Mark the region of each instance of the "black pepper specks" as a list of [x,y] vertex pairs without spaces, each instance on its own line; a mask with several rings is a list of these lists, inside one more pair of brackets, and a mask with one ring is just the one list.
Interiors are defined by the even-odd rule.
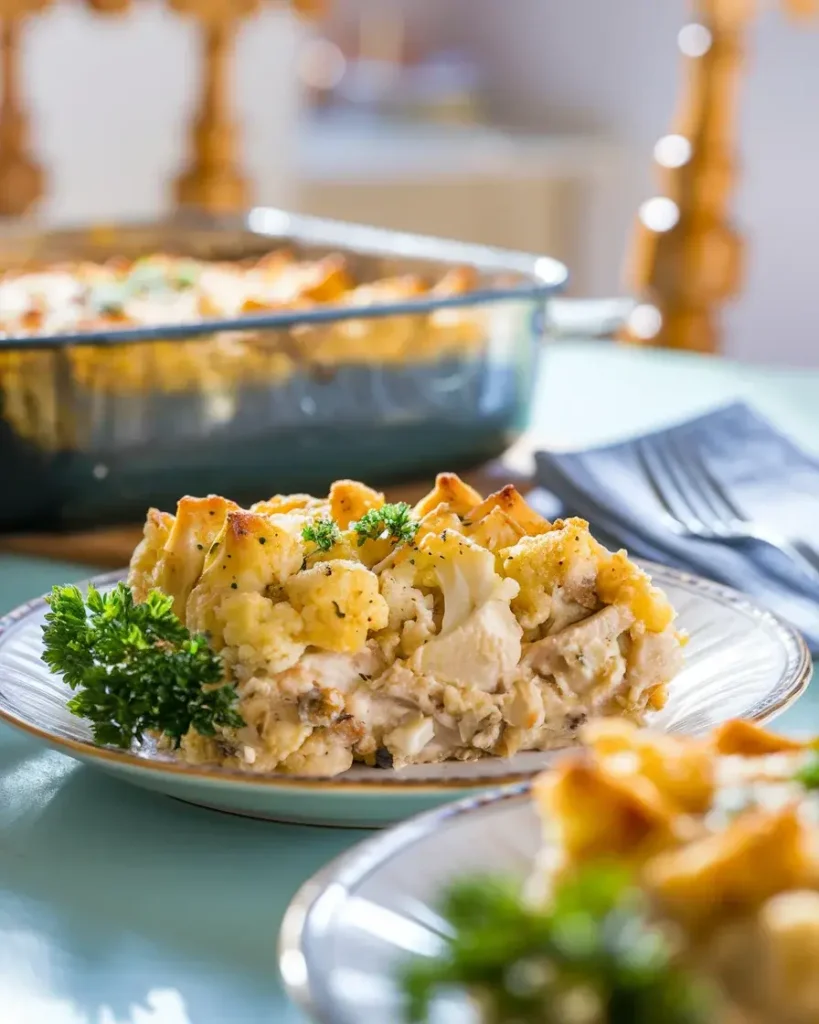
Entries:
[[375,761],[376,767],[383,769],[392,769],[394,766],[394,761],[393,756],[389,750],[385,747],[379,747],[376,752],[375,757]]
[[346,613],[342,611],[337,601],[333,600],[332,603],[334,607],[336,616],[341,619],[346,618]]
[[258,540],[259,544],[264,545],[266,542],[266,538],[264,537],[259,537]]
[[232,582],[230,585],[233,590],[234,588],[234,590],[238,589],[238,583],[236,582]]
[[197,549],[200,551],[204,550],[204,545],[200,543],[198,544],[197,545]]

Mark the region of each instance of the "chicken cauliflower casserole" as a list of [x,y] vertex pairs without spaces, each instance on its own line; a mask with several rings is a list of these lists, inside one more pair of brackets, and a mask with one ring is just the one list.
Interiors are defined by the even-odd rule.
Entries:
[[185,760],[251,771],[331,776],[348,770],[355,761],[384,768],[567,746],[586,717],[617,714],[639,722],[647,710],[663,706],[667,685],[680,667],[683,639],[674,627],[675,614],[666,597],[622,551],[613,554],[600,545],[580,518],[548,522],[535,513],[511,484],[486,499],[453,474],[440,474],[433,490],[414,507],[386,504],[383,495],[353,480],[336,481],[325,499],[301,495],[276,496],[245,509],[222,497],[182,498],[175,516],[150,509],[143,539],[132,558],[128,585],[139,602],[156,587],[173,598],[175,612],[190,630],[205,633],[237,689],[243,728],[220,728],[214,738],[188,731],[178,752]]
[[635,729],[632,723],[612,720],[591,723],[581,731],[585,750],[535,781],[533,793],[543,820],[547,843],[543,861],[532,880],[532,898],[547,900],[556,882],[594,864],[625,864],[648,897],[652,915],[666,930],[680,959],[707,985],[711,1009],[701,1017],[711,1024],[815,1024],[819,1019],[819,806],[816,799],[819,777],[816,743],[802,743],[772,734],[749,722],[729,722],[705,739],[678,738]]

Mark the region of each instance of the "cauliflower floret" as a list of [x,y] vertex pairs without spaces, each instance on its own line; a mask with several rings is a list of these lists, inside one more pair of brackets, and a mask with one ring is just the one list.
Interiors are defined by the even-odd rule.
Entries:
[[434,599],[412,586],[414,567],[406,563],[399,568],[382,572],[380,576],[381,593],[389,606],[389,617],[387,629],[392,632],[400,632],[402,653],[406,656],[435,634],[436,628],[433,616]]
[[178,503],[177,512],[164,549],[163,555],[156,569],[156,578],[158,586],[174,599],[174,611],[185,622],[186,602],[203,569],[207,553],[226,522],[226,515],[239,510],[236,504],[221,497],[212,495],[206,498],[183,497]]
[[417,545],[426,536],[432,533],[439,534],[447,530],[458,532],[463,532],[463,527],[460,518],[447,505],[442,503],[427,512],[419,522],[415,540]]
[[356,543],[357,533],[348,530],[340,533],[337,539],[328,550],[323,550],[310,542],[307,543],[306,562],[308,567],[323,562],[337,560],[363,561],[367,564],[365,559],[359,558],[359,550]]
[[416,584],[440,587],[444,598],[444,613],[441,635],[451,632],[465,621],[474,609],[488,601],[495,600],[507,603],[518,595],[519,587],[515,580],[502,578],[495,570],[494,555],[455,531],[445,530],[439,535],[429,535],[420,542],[415,558]]
[[306,649],[306,645],[301,639],[303,624],[300,614],[287,602],[276,603],[256,592],[230,592],[222,600],[216,614],[222,625],[226,659],[233,664],[240,679],[259,674],[272,675],[294,666]]
[[301,613],[304,625],[303,639],[309,644],[328,650],[357,652],[366,644],[368,632],[382,629],[387,625],[390,609],[378,589],[378,578],[360,563],[344,560],[332,560],[298,573],[284,584],[290,603]]
[[329,495],[330,509],[330,514],[342,530],[346,530],[352,522],[359,520],[368,510],[380,508],[385,504],[384,494],[373,490],[360,482],[349,480],[339,480],[332,484]]
[[581,519],[557,520],[549,532],[523,538],[512,547],[502,552],[504,573],[520,584],[520,593],[511,605],[524,629],[533,629],[545,623],[551,615],[553,591],[558,587],[563,588],[570,597],[582,604],[594,606],[594,588],[597,578],[598,553],[603,550],[588,531],[588,524]]
[[128,584],[132,590],[136,601],[140,602],[145,600],[152,589],[160,585],[158,577],[164,550],[174,522],[174,516],[151,507],[148,512],[142,540],[133,553],[129,567]]
[[304,546],[301,534],[301,523],[296,516],[289,514],[275,514],[264,516],[244,511],[229,512],[223,529],[210,549],[199,584],[212,587],[226,586],[243,591],[261,591],[271,585],[280,585],[300,568],[304,555]]
[[508,604],[518,594],[518,584],[513,580],[504,579],[496,572],[494,555],[458,533],[446,530],[439,535],[429,535],[420,542],[416,558],[417,583],[440,586],[444,601],[444,613],[439,635],[428,641],[413,654],[410,664],[413,669],[432,676],[439,681],[494,691],[502,679],[515,668],[520,658],[522,631]]
[[375,571],[379,572],[386,568],[395,568],[409,564],[414,566],[418,560],[418,548],[424,538],[431,534],[458,533],[463,533],[463,525],[460,518],[450,510],[446,504],[441,503],[427,512],[419,522],[416,534],[412,543],[402,544],[388,552],[383,562],[375,567]]
[[651,579],[645,572],[628,559],[627,553],[622,550],[612,554],[601,550],[604,556],[600,561],[597,579],[597,589],[601,599],[607,603],[620,603],[630,608],[637,621],[644,623],[648,631],[660,633],[668,627],[675,617],[675,612],[664,593],[652,584]]
[[212,643],[217,649],[222,645],[223,623],[220,610],[223,599],[232,592],[261,594],[270,587],[280,587],[288,577],[299,570],[303,559],[303,546],[298,519],[290,514],[259,515],[244,511],[229,513],[225,525],[209,551],[204,570],[188,599],[186,612],[189,628],[210,633]]

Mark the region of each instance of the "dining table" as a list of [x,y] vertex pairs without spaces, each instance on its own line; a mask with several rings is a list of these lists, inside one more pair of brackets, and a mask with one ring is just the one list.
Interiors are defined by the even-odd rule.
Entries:
[[[358,829],[306,826],[247,819],[191,806],[132,786],[78,762],[5,725],[0,725],[0,1023],[5,1024],[305,1024],[307,1018],[286,996],[277,970],[276,941],[283,913],[300,884],[369,833]],[[742,365],[722,359],[573,338],[543,347],[529,428],[508,457],[515,472],[531,472],[531,453],[540,446],[568,448],[598,444],[682,419],[723,403],[743,398],[804,447],[819,455],[819,371]],[[94,573],[85,560],[57,560],[4,551],[0,542],[0,614],[49,589],[53,584],[79,580]],[[819,731],[819,685],[813,687],[776,722],[784,731]]]

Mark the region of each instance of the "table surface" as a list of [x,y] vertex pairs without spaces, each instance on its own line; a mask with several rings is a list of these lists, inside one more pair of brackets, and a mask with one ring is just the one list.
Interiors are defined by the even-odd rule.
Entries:
[[[0,1020],[9,1024],[304,1024],[304,1017],[286,1000],[277,977],[274,946],[282,913],[299,884],[366,832],[280,825],[237,818],[187,806],[109,778],[0,725]],[[721,402],[745,397],[805,446],[819,451],[819,374],[750,368],[692,356],[617,348],[602,344],[562,344],[545,352],[532,427],[535,438],[559,446],[593,444],[685,416]],[[0,554],[0,613],[64,581],[88,574],[81,566]],[[819,729],[819,699],[811,692],[779,721],[783,728]]]

